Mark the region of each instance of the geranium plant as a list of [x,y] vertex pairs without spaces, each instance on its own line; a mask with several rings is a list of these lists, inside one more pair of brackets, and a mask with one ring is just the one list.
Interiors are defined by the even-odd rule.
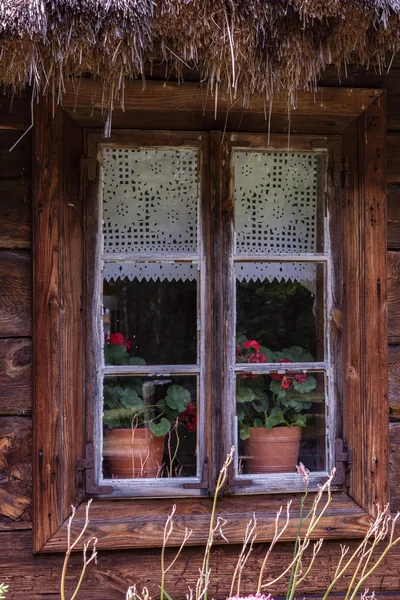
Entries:
[[[194,409],[186,413],[192,403],[190,391],[179,385],[168,385],[172,380],[165,380],[145,381],[138,376],[131,377],[107,377],[104,387],[104,407],[103,422],[109,429],[118,428],[148,427],[155,436],[164,436],[169,432],[178,420],[193,427],[195,423]],[[105,337],[104,351],[106,364],[111,365],[145,365],[145,359],[131,355],[132,344],[130,340],[118,332]],[[166,387],[165,397],[155,401],[156,387]]]
[[[314,377],[306,373],[288,372],[282,374],[277,372],[268,374],[252,374],[244,373],[237,378],[236,385],[237,416],[239,424],[240,437],[244,440],[250,437],[250,427],[263,427],[268,430],[278,426],[296,426],[305,427],[307,418],[304,412],[310,409],[312,404],[309,394],[316,388],[317,382]],[[236,357],[237,363],[275,363],[284,364],[294,362],[313,362],[313,357],[299,346],[287,348],[275,353],[262,346],[255,340],[247,340],[243,335],[237,339]]]

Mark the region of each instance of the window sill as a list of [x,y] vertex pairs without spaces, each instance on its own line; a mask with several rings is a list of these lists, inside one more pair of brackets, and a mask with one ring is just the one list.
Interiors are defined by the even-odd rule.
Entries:
[[[90,510],[90,523],[86,534],[98,537],[98,548],[110,550],[134,548],[155,548],[161,546],[165,521],[174,503],[173,499],[139,500],[98,500],[93,503]],[[281,539],[283,541],[293,540],[297,533],[298,524],[300,495],[286,494],[269,497],[261,496],[221,498],[218,503],[217,514],[227,520],[222,530],[229,543],[242,543],[246,527],[254,512],[258,523],[257,542],[269,542],[273,537],[276,514],[280,507],[284,507],[281,523],[284,524],[286,503],[292,499],[291,517],[289,525]],[[343,492],[335,492],[332,496],[332,501],[313,533],[313,539],[325,538],[330,539],[359,538],[364,537],[369,525],[370,516]],[[177,546],[181,544],[185,527],[192,530],[192,534],[186,545],[202,545],[206,543],[212,502],[211,498],[187,498],[176,500],[176,513],[174,519],[174,530],[169,541],[169,546]],[[67,544],[67,529],[68,519],[55,534],[49,539],[39,552],[65,552]],[[77,510],[72,529],[72,536],[77,535],[84,524],[86,503],[81,503]],[[227,543],[221,536],[216,535],[215,544]],[[309,497],[312,502],[312,492]]]

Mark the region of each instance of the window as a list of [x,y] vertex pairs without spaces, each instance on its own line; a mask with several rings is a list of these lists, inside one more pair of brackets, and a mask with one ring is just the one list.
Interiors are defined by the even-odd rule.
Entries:
[[[387,500],[387,462],[385,233],[384,98],[378,94],[348,119],[341,135],[336,138],[313,135],[290,136],[273,137],[270,144],[265,135],[120,131],[110,142],[84,130],[60,108],[52,119],[52,107],[43,102],[36,109],[34,143],[34,298],[35,347],[34,386],[34,551],[64,551],[69,508],[89,495],[97,498],[92,511],[92,530],[107,548],[158,546],[171,495],[176,499],[178,523],[193,529],[191,544],[204,544],[214,477],[230,444],[239,440],[234,382],[255,384],[260,372],[268,383],[310,373],[315,380],[312,417],[306,428],[314,431],[300,451],[312,458],[314,483],[335,462],[345,459],[343,451],[334,452],[333,443],[338,433],[352,453],[352,466],[333,495],[332,505],[320,522],[316,536],[359,537],[365,530],[376,499],[383,503]],[[197,157],[197,238],[193,228],[185,239],[199,245],[179,255],[175,249],[156,250],[156,257],[138,253],[135,248],[111,251],[101,247],[101,220],[99,216],[99,167],[105,152],[188,152]],[[155,378],[186,389],[197,408],[198,428],[190,443],[197,447],[196,461],[173,473],[173,477],[145,478],[110,478],[102,466],[100,446],[103,426],[99,408],[104,377],[143,379]],[[252,246],[242,253],[238,212],[247,205],[248,195],[234,195],[235,163],[279,161],[305,160],[316,175],[317,201],[311,226],[302,215],[308,235],[285,241],[286,246],[258,252],[259,244],[271,244],[273,230],[267,240],[251,230],[247,238]],[[220,500],[219,511],[227,520],[229,543],[240,542],[249,517],[254,511],[265,525],[258,541],[268,540],[273,534],[275,510],[289,498],[298,501],[297,484],[291,473],[252,473],[241,442],[229,483],[229,495]],[[255,299],[282,292],[289,280],[302,321],[308,328],[300,345],[313,358],[299,364],[236,362],[239,333],[263,343],[257,334],[269,337]],[[130,330],[116,325],[120,309],[128,303],[133,315],[145,295],[150,299],[161,296],[161,291],[185,304],[185,332],[178,325],[168,325],[172,335],[184,335],[182,343],[167,353],[151,354],[147,338],[156,333],[143,329],[137,342],[145,356],[131,346],[128,358],[143,358],[147,364],[103,364],[104,333],[131,337],[143,324],[125,316]],[[127,268],[142,272],[143,287],[138,278],[103,278],[102,260],[106,269]],[[271,350],[278,352],[287,344],[298,345],[298,327],[288,326]],[[146,279],[145,272],[156,265],[169,274],[162,282]],[[275,268],[284,275],[277,289],[272,276]],[[137,481],[153,488],[139,497]],[[157,401],[168,393],[153,382]],[[288,538],[296,533],[295,522],[287,531]],[[83,516],[84,504],[80,504],[76,513]]]
[[[303,489],[294,467],[299,458],[310,468],[311,486],[325,479],[334,463],[336,397],[332,371],[339,359],[327,325],[334,283],[330,245],[329,213],[331,152],[323,148],[324,139],[316,150],[307,138],[293,138],[295,149],[288,149],[286,137],[272,136],[268,148],[262,136],[221,136],[224,162],[212,152],[208,133],[189,139],[181,134],[160,135],[128,132],[115,135],[113,141],[99,143],[100,165],[97,205],[98,221],[103,223],[99,237],[100,255],[95,267],[99,275],[93,295],[93,341],[88,340],[90,348],[105,340],[88,359],[98,383],[93,407],[98,485],[112,484],[114,494],[143,496],[204,495],[211,493],[204,464],[213,464],[213,454],[235,445],[236,457],[230,483],[231,494]],[[219,170],[232,189],[225,189],[232,201],[233,226],[217,226],[221,199],[209,174],[209,169]],[[260,459],[265,425],[286,424],[294,427],[274,429],[273,447],[279,448],[278,455],[267,464]],[[212,446],[207,447],[207,435],[213,434],[215,412],[222,414],[224,423]],[[219,301],[223,317],[219,324],[211,321]],[[215,206],[211,210],[209,196],[215,196]],[[286,446],[293,456],[284,460]],[[222,245],[225,250],[220,255],[215,248]],[[206,391],[221,389],[221,394]]]

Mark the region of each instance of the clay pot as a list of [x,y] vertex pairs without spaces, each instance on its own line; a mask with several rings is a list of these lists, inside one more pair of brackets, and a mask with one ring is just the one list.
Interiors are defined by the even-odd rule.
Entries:
[[104,435],[103,452],[104,458],[108,460],[109,467],[112,478],[126,479],[129,478],[146,478],[157,477],[161,469],[163,456],[164,444],[164,436],[158,437],[153,435],[149,429],[117,429],[105,430]]
[[294,472],[298,461],[301,433],[301,429],[298,425],[293,427],[276,427],[269,430],[262,428],[250,428],[250,437],[243,441],[243,445],[246,459],[247,472],[254,474]]

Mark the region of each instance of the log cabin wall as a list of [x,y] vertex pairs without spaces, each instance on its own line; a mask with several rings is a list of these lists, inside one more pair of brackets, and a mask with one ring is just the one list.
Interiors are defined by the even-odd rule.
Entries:
[[[9,150],[30,124],[30,106],[28,101],[14,101],[13,112],[9,114],[9,101],[4,99],[0,107],[0,557],[0,582],[5,581],[11,586],[6,600],[23,598],[54,600],[59,597],[59,583],[63,559],[60,555],[32,555],[31,514],[31,419],[32,385],[31,365],[32,343],[31,336],[32,324],[31,201],[31,137],[26,134],[13,151]],[[388,267],[390,456],[391,502],[393,511],[400,510],[400,60],[386,76],[355,69],[341,82],[342,86],[385,88],[387,92]],[[157,596],[157,577],[160,571],[159,551],[155,550],[101,552],[97,566],[92,565],[82,586],[81,597],[90,600],[112,600],[125,597],[126,588],[134,583],[148,586],[152,595]],[[175,599],[185,597],[188,585],[194,586],[201,559],[201,549],[193,547],[187,549],[168,576],[167,588]],[[400,599],[400,548],[396,548],[383,562],[369,582],[369,588],[383,592],[385,600]],[[238,547],[226,545],[213,550],[212,565],[214,584],[211,590],[212,596],[222,598],[228,593]],[[318,557],[314,576],[304,589],[318,599],[333,569],[332,556],[339,553],[339,542],[325,542],[323,550]],[[254,591],[259,561],[266,549],[261,543],[255,549],[243,579],[243,588],[249,593]],[[271,575],[278,575],[283,564],[288,564],[292,551],[292,544],[281,544],[273,554],[271,562]],[[72,558],[67,583],[71,589],[79,572],[81,557],[77,555]],[[322,84],[338,86],[337,74],[328,70]]]

